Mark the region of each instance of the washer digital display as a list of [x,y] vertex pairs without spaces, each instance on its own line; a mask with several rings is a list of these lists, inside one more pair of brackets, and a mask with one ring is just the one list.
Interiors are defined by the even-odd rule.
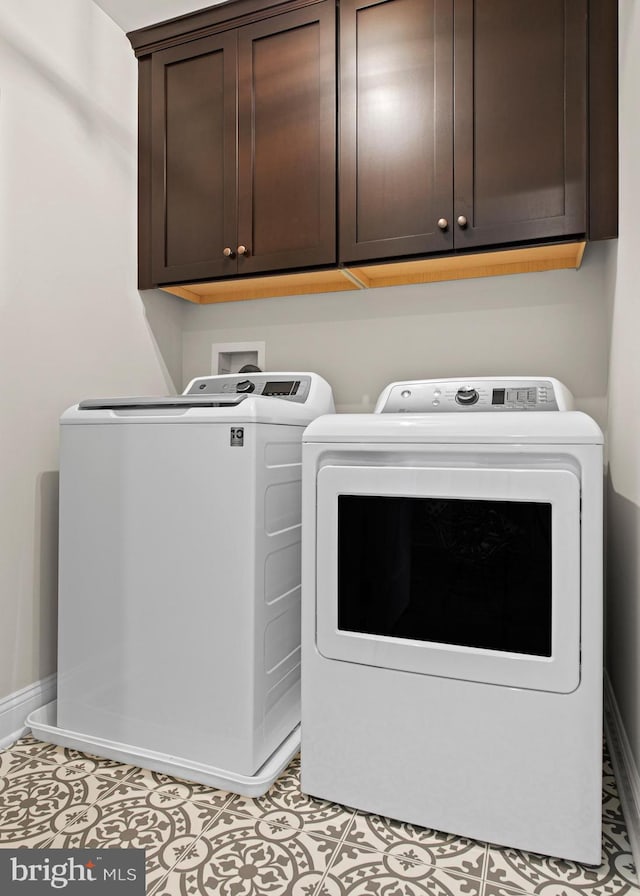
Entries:
[[299,383],[296,381],[273,381],[271,382],[266,382],[263,390],[262,395],[267,396],[288,396],[296,393]]

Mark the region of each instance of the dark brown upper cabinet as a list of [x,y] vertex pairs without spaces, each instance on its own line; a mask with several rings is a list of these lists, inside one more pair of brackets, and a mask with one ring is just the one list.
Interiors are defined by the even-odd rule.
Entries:
[[453,152],[452,129],[453,95],[453,0],[342,0],[340,8],[340,144],[339,148],[340,260],[350,261],[451,251],[453,247],[452,229],[439,229],[438,219],[451,219],[453,199]]
[[222,26],[219,32],[152,52],[149,73],[141,66],[140,87],[150,98],[151,113],[146,141],[144,111],[141,105],[141,214],[148,213],[148,232],[140,235],[151,247],[147,286],[328,265],[336,263],[335,210],[335,104],[335,8],[331,0],[325,0],[235,27]]
[[588,39],[587,0],[342,0],[340,7],[340,259],[343,263],[585,236],[587,228],[587,118]]
[[[339,0],[231,0],[128,34],[139,62],[139,288],[162,286],[192,301],[201,302],[488,275],[494,272],[579,266],[585,241],[617,237],[617,5],[614,0]],[[573,244],[577,251],[565,254],[557,244]]]

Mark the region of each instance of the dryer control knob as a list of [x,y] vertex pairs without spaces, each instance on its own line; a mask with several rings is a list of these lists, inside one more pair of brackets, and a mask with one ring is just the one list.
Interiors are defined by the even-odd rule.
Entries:
[[249,380],[245,380],[237,383],[236,386],[236,393],[250,393],[255,390],[255,386],[253,382]]
[[476,404],[479,399],[479,394],[474,388],[468,387],[459,388],[455,397],[457,403],[464,406],[468,406]]

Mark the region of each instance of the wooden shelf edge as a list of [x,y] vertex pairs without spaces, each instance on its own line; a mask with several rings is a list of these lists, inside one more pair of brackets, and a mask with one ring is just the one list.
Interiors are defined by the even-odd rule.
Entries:
[[159,287],[164,291],[196,304],[200,304],[202,300],[200,296],[187,287],[175,286],[167,286],[163,287]]
[[285,296],[344,291],[514,274],[580,268],[586,244],[584,241],[465,255],[386,263],[355,265],[330,270],[257,277],[245,280],[234,280],[160,287],[165,291],[196,304],[207,304]]
[[581,264],[586,243],[580,242],[495,251],[487,253],[381,264],[364,265],[359,267],[351,266],[350,270],[370,288],[474,278],[565,269],[578,269]]
[[162,287],[166,291],[199,304],[207,304],[258,299],[274,297],[355,290],[361,288],[354,277],[345,276],[343,269],[331,269],[329,270],[256,277],[244,280],[231,280]]

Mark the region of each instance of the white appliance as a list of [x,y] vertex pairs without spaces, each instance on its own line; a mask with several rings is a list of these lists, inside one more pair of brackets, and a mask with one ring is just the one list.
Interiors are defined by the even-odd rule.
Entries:
[[597,865],[601,854],[602,608],[602,434],[593,419],[573,409],[569,390],[550,377],[394,382],[383,391],[373,414],[323,416],[310,423],[303,440],[302,788],[305,793],[397,819],[477,839]]
[[195,378],[181,397],[87,400],[65,412],[61,419],[59,646],[57,718],[37,718],[35,727],[45,738],[248,795],[262,794],[299,747],[301,471],[301,439],[304,428],[316,415],[334,411],[331,387],[314,373],[253,373]]

